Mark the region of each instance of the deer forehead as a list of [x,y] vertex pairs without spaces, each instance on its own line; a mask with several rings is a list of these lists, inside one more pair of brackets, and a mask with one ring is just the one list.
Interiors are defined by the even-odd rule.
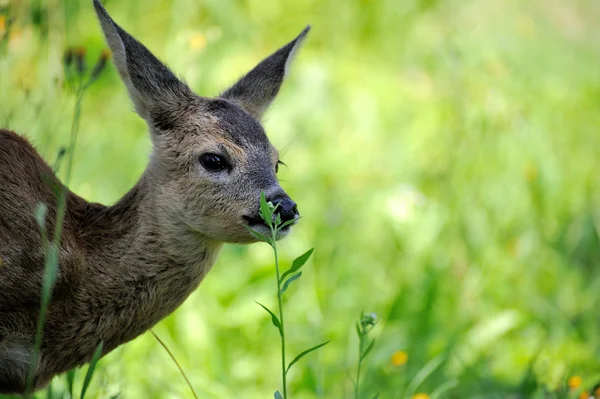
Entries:
[[226,154],[239,159],[257,158],[268,159],[274,164],[278,159],[278,152],[270,142],[260,122],[233,103],[223,99],[207,100],[195,110],[188,110],[188,115],[181,120],[180,129],[186,139],[179,141],[191,150],[214,151],[223,150]]

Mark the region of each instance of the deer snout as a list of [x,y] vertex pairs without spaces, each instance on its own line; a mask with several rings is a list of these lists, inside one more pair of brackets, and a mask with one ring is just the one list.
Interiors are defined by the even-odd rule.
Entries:
[[[279,192],[266,197],[266,200],[276,207],[273,216],[273,222],[276,218],[280,219],[280,225],[278,226],[277,239],[281,239],[287,235],[291,229],[291,225],[295,224],[300,217],[296,203],[288,196],[280,190]],[[258,231],[262,234],[269,234],[270,230],[261,217],[259,209],[256,209],[254,216],[243,216],[243,218],[250,228]]]
[[288,197],[276,197],[270,200],[273,205],[277,207],[275,213],[280,215],[281,221],[284,223],[295,219],[299,217],[299,214],[296,203]]

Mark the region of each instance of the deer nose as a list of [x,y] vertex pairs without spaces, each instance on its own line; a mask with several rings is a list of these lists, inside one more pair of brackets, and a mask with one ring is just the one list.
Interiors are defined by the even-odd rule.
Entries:
[[276,214],[280,215],[282,222],[286,222],[294,219],[300,216],[299,215],[296,203],[287,197],[276,197],[271,200],[272,204],[276,207]]

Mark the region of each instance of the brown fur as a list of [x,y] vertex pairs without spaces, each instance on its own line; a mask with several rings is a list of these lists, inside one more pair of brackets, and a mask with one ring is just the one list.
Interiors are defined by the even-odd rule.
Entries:
[[[290,57],[303,35],[266,59],[220,98],[208,99],[195,95],[144,47],[115,24],[96,0],[95,6],[119,70],[139,113],[148,123],[154,146],[150,163],[137,184],[113,206],[89,203],[66,189],[27,140],[11,131],[0,129],[0,393],[23,393],[31,360],[39,310],[46,252],[39,227],[34,215],[40,203],[48,206],[46,225],[50,238],[56,227],[57,201],[53,186],[67,191],[67,205],[59,254],[59,266],[45,325],[40,356],[35,368],[34,387],[41,388],[54,376],[89,361],[99,342],[104,343],[104,354],[141,334],[177,308],[200,283],[214,262],[223,242],[254,242],[245,225],[256,215],[261,190],[274,200],[290,200],[280,187],[275,175],[277,153],[269,142],[258,120],[279,89]],[[206,153],[223,154],[231,165],[229,170],[217,172],[207,170],[199,161],[199,156]],[[255,229],[264,231],[265,226],[253,225]],[[292,218],[298,217],[294,205]]]

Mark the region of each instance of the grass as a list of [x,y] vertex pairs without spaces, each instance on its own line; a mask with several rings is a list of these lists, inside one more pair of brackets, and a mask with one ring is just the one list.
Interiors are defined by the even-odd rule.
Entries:
[[[577,397],[584,391],[591,393],[600,379],[600,339],[597,310],[600,299],[600,223],[597,172],[600,78],[598,66],[600,9],[595,1],[559,2],[486,0],[319,2],[305,0],[272,6],[259,2],[164,0],[107,2],[113,17],[167,62],[203,95],[215,95],[267,53],[294,36],[308,22],[314,27],[266,121],[266,129],[288,166],[279,172],[284,186],[298,204],[304,220],[280,246],[280,264],[291,264],[292,255],[314,245],[317,249],[302,276],[302,288],[286,292],[287,347],[290,353],[298,353],[312,342],[331,339],[331,343],[302,362],[287,375],[288,393],[296,399],[353,397],[358,343],[352,322],[363,308],[378,313],[379,322],[372,334],[377,340],[361,372],[360,390],[362,397],[399,398],[426,393],[430,398]],[[274,343],[271,323],[253,301],[272,305],[273,261],[271,248],[262,244],[248,247],[227,245],[207,279],[180,309],[156,327],[202,398],[265,398],[281,383],[280,344]],[[21,2],[0,2],[0,76],[0,124],[27,135],[48,161],[69,144],[73,97],[63,90],[61,53],[71,45],[84,45],[93,60],[105,47],[89,2],[51,0],[49,4]],[[112,203],[136,182],[147,161],[149,141],[143,122],[132,112],[125,92],[112,65],[85,94],[70,187],[89,200]],[[148,334],[103,358],[87,392],[88,397],[166,397],[191,395],[177,368],[164,361],[163,348]],[[61,378],[52,384],[55,396],[69,384]],[[76,373],[73,392],[79,392],[85,373]],[[581,377],[579,384],[569,385],[573,376]]]
[[[38,363],[41,349],[46,318],[58,269],[59,252],[66,213],[66,204],[67,194],[64,188],[49,180],[47,181],[56,196],[57,206],[55,226],[51,242],[49,238],[49,233],[46,226],[47,204],[40,203],[35,216],[41,232],[43,245],[46,252],[44,270],[44,277],[41,295],[40,308],[31,363],[24,398],[31,398],[33,394],[36,367]],[[73,51],[68,49],[64,59],[64,71],[65,81],[71,91],[75,93],[75,105],[72,120],[69,145],[66,149],[67,156],[65,186],[69,186],[73,162],[73,155],[76,149],[76,143],[80,125],[81,107],[85,91],[98,77],[104,68],[106,60],[106,56],[101,56],[99,61],[88,76],[86,75],[85,54],[83,50]],[[80,399],[84,399],[86,393],[93,376],[96,365],[102,354],[103,343],[100,342],[90,361],[81,392]],[[60,149],[54,167],[55,174],[59,172],[60,162],[66,151]],[[72,398],[72,382],[73,374],[67,374],[69,392]],[[50,398],[55,397],[50,386],[46,396]]]

